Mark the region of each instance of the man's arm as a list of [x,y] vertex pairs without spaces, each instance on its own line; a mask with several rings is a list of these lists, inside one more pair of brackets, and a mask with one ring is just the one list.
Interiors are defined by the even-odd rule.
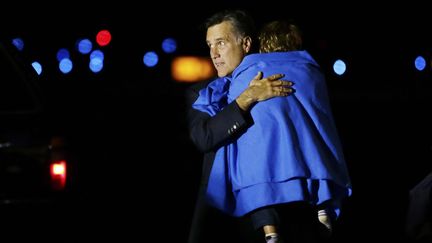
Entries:
[[195,86],[188,90],[186,94],[188,109],[187,119],[189,128],[190,136],[193,142],[201,152],[207,152],[216,149],[228,141],[251,123],[248,113],[241,110],[237,103],[233,102],[229,104],[222,110],[218,113],[212,116],[205,112],[194,109],[191,105],[195,102],[199,95],[199,90],[206,85],[199,84],[198,86]]
[[293,84],[292,82],[280,80],[284,75],[278,74],[272,75],[266,78],[262,79],[262,72],[259,72],[250,83],[247,89],[243,92],[237,97],[236,102],[240,108],[244,111],[248,111],[256,102],[263,101],[274,97],[281,96],[287,96],[294,91],[291,87]]
[[251,125],[253,121],[250,116],[249,109],[257,102],[279,96],[286,96],[292,92],[292,82],[279,80],[284,76],[279,74],[270,76],[266,78],[262,79],[262,73],[259,73],[251,82],[247,89],[233,102],[229,104],[221,111],[215,115],[211,116],[205,112],[200,111],[192,108],[192,104],[195,102],[199,95],[199,90],[207,86],[208,82],[198,84],[189,89],[186,94],[188,111],[188,123],[191,139],[198,149],[204,152],[214,150],[240,135],[243,130]]

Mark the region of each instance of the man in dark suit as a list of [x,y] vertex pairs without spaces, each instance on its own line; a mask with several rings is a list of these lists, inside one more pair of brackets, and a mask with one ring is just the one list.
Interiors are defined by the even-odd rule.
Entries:
[[[215,215],[215,210],[208,206],[205,200],[205,194],[210,173],[217,149],[232,140],[237,138],[252,122],[249,111],[255,103],[275,97],[290,95],[292,82],[280,80],[284,75],[276,74],[263,79],[262,73],[258,73],[244,92],[239,95],[235,102],[226,105],[223,109],[215,111],[213,116],[205,112],[197,110],[192,107],[204,89],[211,93],[211,85],[230,85],[226,80],[222,80],[224,76],[229,76],[247,54],[251,53],[255,30],[252,18],[244,11],[235,10],[233,11],[224,11],[216,14],[209,18],[206,24],[207,32],[207,43],[210,49],[210,55],[218,74],[219,79],[212,81],[203,82],[191,87],[186,94],[188,109],[188,124],[192,141],[200,151],[204,153],[202,176],[188,242],[193,243],[208,243],[214,241],[230,242],[230,239],[216,239],[217,234],[209,236],[205,228],[208,224],[209,214]],[[267,211],[265,210],[254,219],[263,225],[268,224],[267,220],[277,220],[277,216],[273,210]]]

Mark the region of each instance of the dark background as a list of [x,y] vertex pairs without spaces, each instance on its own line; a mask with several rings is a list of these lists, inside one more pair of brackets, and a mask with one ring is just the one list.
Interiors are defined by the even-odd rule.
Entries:
[[[129,4],[125,2],[113,4],[74,1],[60,6],[55,5],[45,6],[35,4],[5,8],[0,27],[3,39],[22,37],[25,42],[24,56],[30,60],[38,60],[45,65],[40,80],[46,96],[53,131],[67,137],[70,148],[78,162],[74,182],[74,200],[66,205],[44,206],[7,207],[4,211],[10,213],[10,229],[23,228],[24,232],[34,227],[40,237],[50,237],[37,222],[48,215],[58,233],[65,241],[76,242],[86,235],[94,240],[117,238],[125,242],[133,240],[151,241],[153,235],[163,235],[167,241],[185,242],[191,217],[200,174],[201,156],[188,139],[185,117],[184,91],[191,84],[177,83],[171,79],[169,62],[177,55],[208,55],[204,33],[197,28],[212,13],[227,7],[249,9],[255,18],[258,26],[270,20],[288,18],[295,19],[305,34],[305,47],[317,60],[326,75],[335,119],[342,140],[353,185],[353,195],[347,202],[338,224],[337,241],[377,239],[391,241],[404,238],[403,230],[409,189],[430,172],[431,164],[430,92],[431,88],[430,58],[431,54],[430,20],[425,7],[411,2],[407,5],[360,3],[267,2],[258,4],[245,1],[200,2],[162,3],[165,7],[151,7],[144,3]],[[99,74],[90,73],[81,55],[71,53],[75,62],[73,71],[67,75],[61,74],[56,67],[55,52],[62,47],[72,49],[78,37],[93,38],[100,29],[109,29],[113,37],[111,44],[102,48],[105,53],[105,69]],[[160,64],[153,68],[145,68],[142,64],[143,53],[150,50],[159,52]],[[178,50],[173,54],[162,54],[160,44],[165,37],[177,38]],[[333,61],[343,58],[349,66],[346,75],[339,77],[332,72]],[[423,55],[427,61],[426,71],[419,72],[413,68],[416,55]]]

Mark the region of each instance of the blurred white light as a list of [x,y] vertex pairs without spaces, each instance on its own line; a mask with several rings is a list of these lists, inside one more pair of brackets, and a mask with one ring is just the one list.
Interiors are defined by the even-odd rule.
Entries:
[[42,66],[39,62],[35,61],[32,63],[33,68],[36,70],[36,71],[38,75],[41,75],[42,71]]
[[73,68],[73,64],[71,60],[69,58],[66,58],[62,59],[59,63],[59,68],[61,72],[65,74],[69,73],[72,69]]
[[333,66],[333,68],[334,72],[338,75],[340,75],[344,74],[346,70],[346,66],[345,62],[339,59],[337,60],[336,60]]
[[103,68],[103,59],[97,57],[95,58],[90,59],[89,67],[91,71],[95,73],[100,72]]

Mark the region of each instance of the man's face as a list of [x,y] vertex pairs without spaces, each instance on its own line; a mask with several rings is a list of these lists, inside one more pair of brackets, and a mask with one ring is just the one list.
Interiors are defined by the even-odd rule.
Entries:
[[229,21],[225,21],[221,23],[208,28],[207,31],[206,41],[210,49],[210,55],[219,77],[223,77],[231,74],[233,71],[240,63],[249,50],[250,42],[243,38],[239,37],[235,32],[232,25]]

